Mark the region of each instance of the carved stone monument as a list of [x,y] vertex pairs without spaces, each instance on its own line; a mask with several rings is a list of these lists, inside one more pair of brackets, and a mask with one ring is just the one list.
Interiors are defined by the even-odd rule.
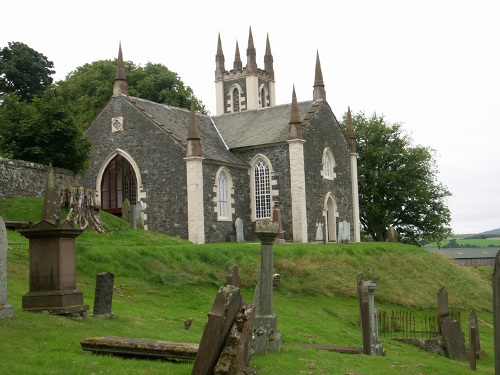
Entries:
[[254,305],[256,310],[253,325],[254,337],[252,346],[256,354],[265,354],[268,352],[279,352],[281,348],[282,337],[277,328],[277,315],[272,311],[273,277],[273,243],[279,231],[279,224],[266,220],[256,221],[256,233],[261,241],[261,263],[256,287],[258,290],[256,293]]
[[282,225],[282,220],[281,211],[279,207],[279,202],[275,200],[272,216],[272,220],[273,222],[277,222],[279,225],[279,229],[277,237],[275,239],[275,244],[280,245],[286,244],[286,240],[284,238],[285,231],[283,230]]
[[324,243],[323,225],[323,223],[322,222],[318,222],[316,225],[316,242],[319,243]]
[[9,318],[14,315],[13,306],[8,303],[7,292],[7,257],[8,245],[7,234],[6,230],[5,223],[2,216],[0,214],[0,318]]
[[60,221],[60,205],[55,185],[53,172],[50,166],[45,193],[42,216],[42,220],[32,225],[26,230],[21,230],[20,234],[29,239],[29,292],[22,297],[22,310],[86,318],[88,306],[83,304],[83,294],[76,289],[76,239],[84,230],[73,228],[66,220]]
[[112,301],[114,282],[114,274],[107,272],[101,272],[96,277],[96,283],[94,305],[93,313],[93,317],[100,318],[110,318],[114,316],[114,313],[112,313]]

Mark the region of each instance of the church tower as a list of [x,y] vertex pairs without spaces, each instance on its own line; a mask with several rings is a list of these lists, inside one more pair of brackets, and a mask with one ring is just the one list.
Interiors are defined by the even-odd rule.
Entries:
[[219,34],[216,58],[215,83],[216,87],[216,113],[217,115],[274,106],[276,104],[275,99],[275,87],[273,63],[273,59],[268,35],[266,41],[266,49],[264,57],[264,69],[259,69],[257,65],[256,56],[256,51],[253,40],[252,32],[250,27],[247,51],[247,63],[244,68],[242,63],[238,43],[236,43],[236,48],[235,57],[232,70],[227,71],[225,68],[225,60],[222,48],[221,38]]

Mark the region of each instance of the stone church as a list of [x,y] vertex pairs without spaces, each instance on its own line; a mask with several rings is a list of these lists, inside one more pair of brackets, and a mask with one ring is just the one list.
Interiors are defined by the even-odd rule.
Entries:
[[[220,35],[218,39],[215,73],[217,115],[206,115],[129,96],[121,46],[119,52],[112,97],[87,129],[86,134],[92,143],[89,170],[81,181],[86,187],[95,189],[104,211],[120,215],[125,198],[134,206],[140,222],[146,229],[184,238],[196,243],[227,241],[235,230],[235,219],[240,218],[243,222],[245,240],[255,240],[255,221],[272,218],[274,208],[279,208],[285,240],[297,242],[326,241],[360,241],[357,177],[357,158],[354,132],[348,116],[347,132],[342,130],[327,101],[318,54],[316,60],[312,100],[297,103],[295,89],[291,90],[291,104],[276,104],[273,59],[268,36],[263,69],[258,67],[252,34],[250,28],[246,66],[242,63],[237,43],[232,69],[226,68]],[[339,239],[339,227],[343,234]]]

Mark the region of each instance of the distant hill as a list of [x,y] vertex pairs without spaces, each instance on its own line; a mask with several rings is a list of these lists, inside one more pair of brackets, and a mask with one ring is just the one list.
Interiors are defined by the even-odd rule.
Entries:
[[498,229],[494,229],[480,233],[481,234],[500,234],[500,228],[496,228]]

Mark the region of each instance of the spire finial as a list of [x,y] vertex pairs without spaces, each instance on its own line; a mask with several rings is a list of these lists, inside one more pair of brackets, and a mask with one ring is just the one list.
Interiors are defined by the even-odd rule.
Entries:
[[126,95],[128,96],[128,84],[126,78],[122,50],[121,45],[121,41],[119,45],[119,50],[117,64],[117,68],[113,88],[113,96]]
[[324,86],[323,78],[320,61],[319,56],[319,51],[317,51],[316,62],[315,71],[315,75],[313,95],[313,100],[322,100],[326,101],[326,92]]
[[188,131],[187,145],[187,149],[186,156],[194,156],[201,157],[202,155],[201,139],[199,133],[196,116],[195,110],[195,106],[194,101],[191,102],[190,117],[190,121]]
[[240,55],[239,46],[238,41],[236,41],[235,59],[233,65],[233,69],[236,71],[241,71],[242,69],[242,63]]
[[296,94],[295,90],[295,86],[293,86],[292,99],[289,126],[290,124],[290,139],[302,139],[303,137],[302,121],[300,115]]
[[247,70],[251,73],[257,73],[256,52],[254,45],[251,27],[249,29],[249,35],[247,53]]
[[216,65],[215,78],[218,79],[222,78],[223,75],[225,71],[225,60],[222,48],[221,37],[220,38],[220,33],[219,31],[216,59]]
[[273,80],[274,80],[273,58],[271,51],[271,49],[269,39],[269,34],[267,34],[266,43],[266,50],[264,58],[264,68],[269,74],[269,78]]

